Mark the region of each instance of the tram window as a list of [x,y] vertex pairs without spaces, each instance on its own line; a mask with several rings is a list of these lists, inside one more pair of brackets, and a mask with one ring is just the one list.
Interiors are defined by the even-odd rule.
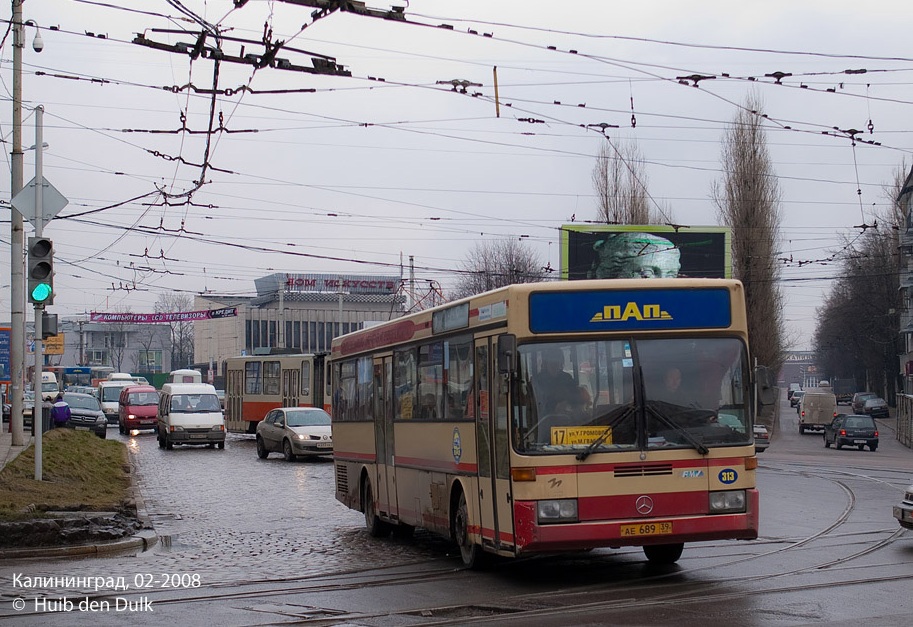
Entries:
[[261,394],[262,387],[260,366],[262,365],[258,362],[247,362],[245,365],[245,394]]
[[263,394],[272,395],[277,395],[280,393],[281,371],[280,361],[269,361],[263,363]]

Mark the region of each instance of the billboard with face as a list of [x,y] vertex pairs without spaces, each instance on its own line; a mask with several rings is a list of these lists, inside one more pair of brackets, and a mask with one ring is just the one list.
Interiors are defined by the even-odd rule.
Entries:
[[678,227],[651,225],[595,225],[567,224],[562,226],[560,245],[562,278],[573,280],[592,278],[625,278],[638,277],[651,278],[674,277],[731,278],[731,233],[727,227]]

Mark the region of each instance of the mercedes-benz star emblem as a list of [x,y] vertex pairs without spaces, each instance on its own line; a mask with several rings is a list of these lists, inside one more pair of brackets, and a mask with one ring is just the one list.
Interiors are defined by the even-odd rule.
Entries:
[[654,503],[651,497],[645,495],[637,498],[635,505],[636,505],[636,510],[642,515],[646,515],[652,512],[654,505]]

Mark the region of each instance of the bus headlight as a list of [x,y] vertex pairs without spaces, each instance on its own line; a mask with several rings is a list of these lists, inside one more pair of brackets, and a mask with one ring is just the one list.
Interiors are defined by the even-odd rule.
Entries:
[[576,499],[563,499],[561,500],[543,500],[537,502],[537,517],[540,524],[568,522],[576,522],[578,519]]
[[718,513],[734,513],[746,511],[746,495],[744,490],[738,490],[736,491],[728,491],[710,492],[709,499],[709,509],[711,514]]

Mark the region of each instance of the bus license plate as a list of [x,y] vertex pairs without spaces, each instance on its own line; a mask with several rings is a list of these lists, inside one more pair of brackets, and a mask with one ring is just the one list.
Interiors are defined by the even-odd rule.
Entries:
[[657,522],[655,523],[647,523],[628,525],[622,525],[620,529],[621,536],[638,536],[661,535],[669,534],[673,533],[673,522]]

